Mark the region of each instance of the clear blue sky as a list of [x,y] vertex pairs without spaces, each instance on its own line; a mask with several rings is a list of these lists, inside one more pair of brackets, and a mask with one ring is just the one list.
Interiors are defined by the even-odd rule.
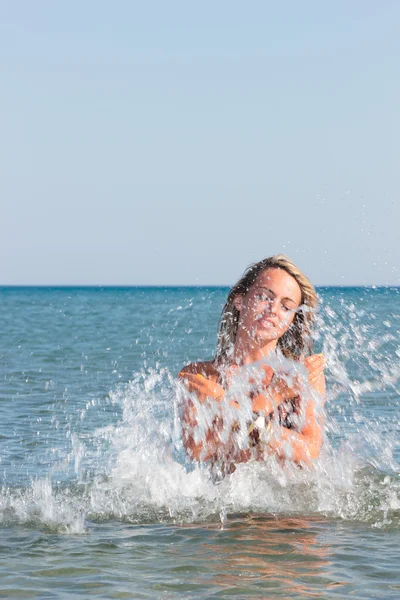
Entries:
[[250,262],[283,250],[318,284],[400,284],[399,204],[400,110],[400,3],[394,0],[308,1],[202,1],[68,0],[0,0],[0,199],[1,203],[0,284],[232,284]]

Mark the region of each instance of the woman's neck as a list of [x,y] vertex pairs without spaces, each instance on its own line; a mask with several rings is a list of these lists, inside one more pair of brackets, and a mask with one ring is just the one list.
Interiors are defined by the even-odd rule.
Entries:
[[233,358],[234,362],[239,365],[244,364],[250,364],[261,360],[276,350],[277,340],[271,340],[262,346],[256,345],[253,343],[244,342],[246,341],[240,338],[236,340],[234,349]]

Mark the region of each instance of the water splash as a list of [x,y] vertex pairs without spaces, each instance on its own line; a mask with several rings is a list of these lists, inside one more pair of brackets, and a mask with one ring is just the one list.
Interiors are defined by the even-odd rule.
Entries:
[[[216,485],[207,465],[192,463],[186,456],[182,442],[179,399],[175,375],[160,364],[135,374],[129,383],[113,388],[106,399],[97,399],[82,409],[79,418],[88,424],[86,430],[75,431],[72,424],[66,430],[65,448],[54,453],[47,477],[34,479],[27,485],[13,486],[4,484],[0,494],[0,521],[6,525],[16,523],[68,533],[85,533],[93,522],[116,519],[132,523],[159,522],[187,523],[209,521],[224,522],[228,515],[236,512],[321,516],[369,523],[373,527],[400,528],[400,482],[398,461],[400,350],[398,344],[398,314],[385,314],[382,301],[377,305],[375,296],[380,290],[365,290],[357,306],[338,293],[333,299],[322,301],[316,342],[327,358],[327,403],[326,438],[323,451],[313,467],[300,469],[290,464],[283,465],[272,457],[261,463],[239,464],[235,472]],[[93,404],[113,410],[118,417],[114,422],[92,431],[89,424]],[[242,419],[249,417],[244,409]]]

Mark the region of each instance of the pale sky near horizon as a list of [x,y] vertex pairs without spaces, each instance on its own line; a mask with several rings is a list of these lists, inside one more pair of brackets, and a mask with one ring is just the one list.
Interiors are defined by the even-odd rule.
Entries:
[[400,285],[399,203],[400,89],[400,3],[395,1],[344,0],[328,3],[317,1],[226,1],[212,2],[101,0],[54,2],[50,0],[0,0],[0,199],[1,203],[0,284],[189,285],[231,285],[251,262],[281,251],[289,255],[317,285]]

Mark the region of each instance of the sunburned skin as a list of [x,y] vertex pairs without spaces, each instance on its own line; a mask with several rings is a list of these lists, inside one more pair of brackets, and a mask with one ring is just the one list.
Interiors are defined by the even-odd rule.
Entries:
[[[183,409],[183,438],[185,447],[190,457],[196,460],[210,461],[227,457],[237,463],[256,458],[261,461],[267,451],[282,459],[289,459],[300,464],[311,464],[319,454],[322,442],[322,422],[316,411],[315,392],[321,400],[325,397],[324,360],[323,355],[313,355],[301,360],[308,375],[308,384],[312,393],[307,395],[307,401],[302,400],[305,390],[303,382],[295,380],[291,385],[263,361],[276,352],[278,341],[290,327],[302,301],[302,292],[296,280],[283,269],[273,268],[260,272],[247,294],[235,296],[234,303],[240,314],[232,361],[222,368],[215,360],[190,364],[181,371],[180,378],[185,384],[189,392],[196,395],[200,404],[205,402],[226,408],[225,403],[233,410],[240,410],[240,403],[230,397],[229,390],[231,381],[240,375],[245,367],[261,361],[262,377],[256,393],[249,393],[248,398],[255,422],[263,415],[256,428],[250,423],[249,449],[236,451],[231,438],[222,443],[220,432],[223,425],[222,418],[206,432],[205,440],[195,442],[194,432],[197,425],[197,411],[194,403],[188,396]],[[262,449],[254,450],[254,434],[273,418],[274,413],[278,415],[279,424],[275,423],[275,436],[269,436]],[[302,428],[298,429],[291,425],[288,413],[295,414],[302,411]]]

